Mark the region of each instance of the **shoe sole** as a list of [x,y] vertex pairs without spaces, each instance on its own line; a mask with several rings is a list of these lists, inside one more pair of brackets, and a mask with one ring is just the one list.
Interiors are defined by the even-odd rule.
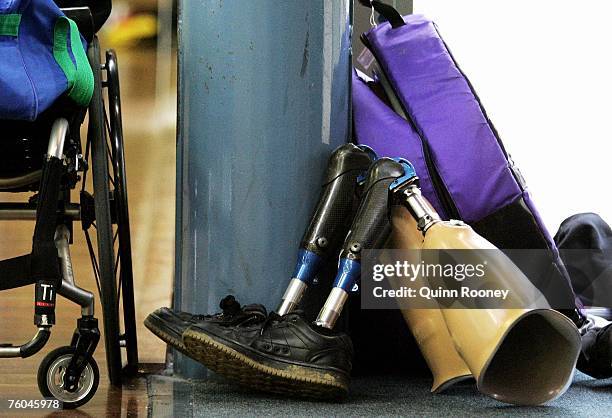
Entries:
[[182,338],[177,338],[176,336],[169,333],[164,330],[164,327],[159,326],[157,318],[152,318],[151,315],[145,319],[144,324],[149,330],[167,344],[175,348],[179,351],[193,359],[193,354],[183,343]]
[[348,393],[348,377],[339,373],[311,368],[293,364],[282,364],[278,362],[268,361],[278,367],[270,366],[248,356],[199,331],[189,328],[183,335],[184,344],[194,357],[197,360],[213,371],[238,383],[249,388],[281,395],[299,396],[304,398],[330,400],[342,400]]

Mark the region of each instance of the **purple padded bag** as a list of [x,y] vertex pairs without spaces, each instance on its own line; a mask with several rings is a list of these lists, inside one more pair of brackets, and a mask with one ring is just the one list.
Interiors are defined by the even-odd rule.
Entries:
[[442,216],[446,218],[446,212],[434,189],[423,148],[423,144],[419,135],[409,122],[405,120],[384,103],[384,93],[379,85],[365,75],[354,71],[352,77],[353,113],[356,125],[356,132],[358,141],[371,147],[381,156],[410,156],[410,160],[420,177],[422,192]]
[[536,273],[530,270],[534,265],[519,265],[548,298],[551,305],[559,309],[573,310],[575,299],[566,271],[558,256],[558,251],[531,200],[522,177],[513,164],[469,81],[459,68],[433,22],[420,15],[402,16],[398,18],[378,25],[363,35],[362,39],[373,55],[408,120],[398,116],[385,100],[375,93],[377,85],[353,75],[353,111],[356,141],[362,144],[369,145],[381,156],[401,156],[413,162],[420,178],[424,194],[445,218],[460,219],[470,224],[476,231],[501,249],[550,249],[550,270],[543,281],[540,264]]

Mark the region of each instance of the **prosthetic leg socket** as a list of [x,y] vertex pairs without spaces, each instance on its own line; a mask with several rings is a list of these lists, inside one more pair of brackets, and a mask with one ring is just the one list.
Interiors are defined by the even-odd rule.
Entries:
[[[575,324],[562,314],[548,307],[543,296],[514,264],[500,250],[490,252],[497,249],[492,244],[474,232],[471,227],[459,221],[441,221],[426,200],[422,196],[414,181],[398,193],[400,203],[410,211],[423,235],[422,250],[470,250],[469,256],[481,260],[479,252],[488,250],[487,278],[496,282],[497,288],[508,289],[513,300],[508,301],[509,306],[537,306],[543,308],[533,309],[464,309],[447,308],[441,309],[446,327],[456,349],[476,380],[478,389],[483,393],[504,402],[523,405],[539,405],[554,399],[563,394],[571,382],[580,348],[580,336]],[[406,241],[414,240],[414,231],[398,230],[398,235],[405,234]],[[429,355],[432,362],[437,361],[431,348],[422,347]],[[428,209],[418,217],[414,216],[424,208]],[[442,335],[445,330],[440,326]]]

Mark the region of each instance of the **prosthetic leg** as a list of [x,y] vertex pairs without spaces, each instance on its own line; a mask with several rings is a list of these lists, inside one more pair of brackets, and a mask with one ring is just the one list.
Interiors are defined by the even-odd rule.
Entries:
[[389,218],[388,192],[391,184],[404,174],[404,167],[398,162],[388,158],[381,158],[373,164],[368,173],[364,186],[364,196],[349,232],[344,241],[340,255],[338,271],[331,291],[315,322],[319,326],[329,329],[333,328],[341,313],[344,305],[348,297],[348,293],[355,284],[361,273],[361,251],[365,248],[375,248],[386,241],[391,230],[391,226]]
[[[359,180],[377,157],[369,147],[346,144],[337,148],[330,157],[326,171],[319,200],[302,239],[293,276],[284,294],[277,311],[280,316],[286,315],[295,309],[322,266],[329,256],[336,254],[353,218],[357,204]],[[156,310],[145,319],[145,326],[168,344],[192,358],[193,354],[183,343],[182,334],[188,327],[204,322],[210,322],[227,326],[261,323],[268,316],[265,306],[258,304],[242,306],[229,294],[220,303],[221,312],[213,315],[200,315],[177,311],[165,307]]]
[[302,239],[293,276],[285,292],[277,312],[281,316],[291,312],[299,303],[306,289],[312,282],[324,260],[331,254],[335,253],[342,240],[346,235],[355,207],[358,178],[366,172],[376,157],[372,150],[367,147],[358,147],[352,144],[347,144],[336,149],[330,158],[322,188],[322,192],[308,227]]
[[[532,405],[542,404],[561,395],[570,384],[580,347],[580,336],[576,327],[567,317],[551,309],[441,309],[446,327],[441,330],[441,334],[449,333],[458,353],[472,373],[481,392],[501,401],[517,404]],[[486,249],[495,250],[494,246],[474,232],[469,226],[457,221],[442,221],[427,200],[423,198],[418,187],[418,179],[414,176],[397,183],[392,188],[393,200],[396,205],[392,211],[407,210],[416,222],[417,229],[424,235],[420,249],[470,249],[471,253]],[[488,256],[487,273],[501,284],[503,288],[510,289],[517,306],[527,306],[531,300],[525,295],[538,295],[538,291],[523,274],[502,252],[495,257]],[[425,355],[429,355],[428,361],[434,363],[443,359],[434,357],[434,353],[422,347]],[[414,231],[407,231],[407,239],[414,238]],[[402,235],[404,231],[398,230],[398,234]]]
[[[459,382],[472,378],[472,373],[463,359],[457,351],[451,336],[447,328],[442,311],[438,308],[430,309],[402,309],[401,312],[420,349],[433,377],[431,393],[440,393]],[[417,228],[416,221],[406,208],[393,208],[392,213],[392,221],[393,229],[386,248],[398,248],[410,250],[407,254],[412,258],[408,261],[414,264],[420,263],[420,250],[423,240],[423,235]],[[419,276],[415,279],[414,287],[426,286],[424,278]],[[403,283],[394,281],[390,283],[399,289]]]
[[[192,325],[183,333],[183,342],[197,360],[216,372],[247,386],[268,392],[327,399],[343,397],[347,393],[353,353],[351,339],[344,333],[333,330],[334,325],[340,314],[349,291],[359,276],[362,249],[375,247],[385,241],[390,230],[388,214],[388,189],[390,184],[404,173],[401,163],[383,157],[371,165],[363,186],[362,200],[341,250],[338,273],[332,290],[315,323],[308,321],[300,311],[296,310],[282,315],[271,313],[264,324],[227,327],[207,321]],[[319,204],[315,213],[322,213],[321,208],[340,204],[331,200],[332,196],[324,193],[322,202],[330,202],[325,205]],[[318,221],[321,217],[315,216],[309,231],[321,230],[313,226],[325,224]],[[305,242],[314,242],[318,234],[307,232]],[[295,298],[288,305],[284,299],[287,306],[294,307],[297,302]]]

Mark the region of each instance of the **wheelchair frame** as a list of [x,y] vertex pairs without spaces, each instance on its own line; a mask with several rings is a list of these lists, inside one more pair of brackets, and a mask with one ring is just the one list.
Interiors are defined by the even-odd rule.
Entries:
[[[101,64],[99,42],[91,30],[87,55],[94,74],[94,93],[88,109],[89,120],[84,155],[80,138],[81,119],[73,126],[64,118],[56,119],[52,127],[43,169],[17,177],[0,179],[0,191],[23,191],[40,182],[36,203],[31,200],[26,203],[0,202],[0,220],[36,220],[32,253],[12,259],[0,261],[0,270],[7,267],[10,272],[23,272],[25,277],[0,288],[2,290],[35,284],[35,325],[39,329],[31,340],[21,345],[0,344],[0,358],[32,356],[41,350],[49,339],[51,327],[54,323],[55,296],[52,291],[81,306],[81,313],[71,344],[74,352],[63,376],[65,388],[74,388],[92,356],[100,337],[94,313],[94,294],[76,285],[68,246],[72,242],[73,222],[80,221],[84,232],[101,301],[109,381],[114,385],[120,385],[122,375],[136,372],[138,361],[130,233],[118,69],[116,55],[113,50],[106,51],[104,64]],[[75,189],[80,179],[81,186],[79,203],[71,202],[71,190]],[[86,191],[88,166],[91,162],[93,194]],[[63,11],[79,14],[91,13],[86,6]],[[89,231],[95,231],[97,238],[95,247]],[[121,348],[125,349],[126,364],[123,368]],[[69,186],[59,184],[72,174]],[[108,112],[105,104],[103,89],[107,90]],[[54,284],[51,279],[57,274],[61,279]],[[73,407],[87,402],[90,398],[74,403]]]

